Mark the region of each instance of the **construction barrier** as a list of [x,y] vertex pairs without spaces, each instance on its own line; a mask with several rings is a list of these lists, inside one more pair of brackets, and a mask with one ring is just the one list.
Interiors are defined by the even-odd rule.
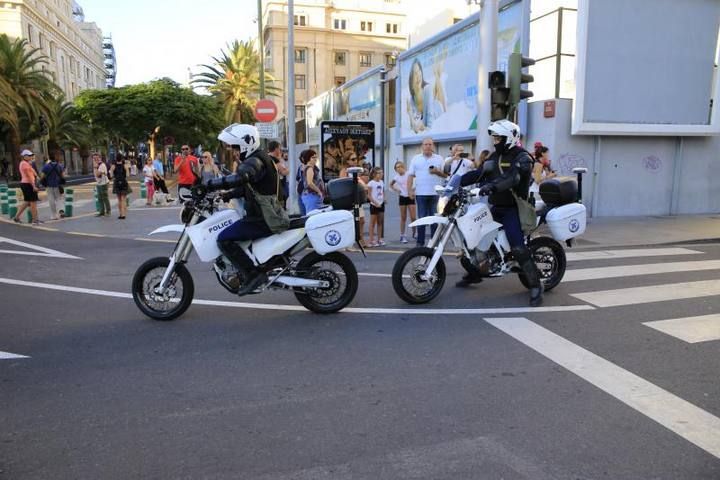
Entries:
[[65,188],[65,202],[64,217],[72,217],[73,215],[74,190],[70,188]]
[[6,184],[0,184],[0,214],[4,215],[8,215],[8,188]]
[[8,214],[11,219],[15,217],[18,211],[16,190],[10,190],[7,192],[8,196]]

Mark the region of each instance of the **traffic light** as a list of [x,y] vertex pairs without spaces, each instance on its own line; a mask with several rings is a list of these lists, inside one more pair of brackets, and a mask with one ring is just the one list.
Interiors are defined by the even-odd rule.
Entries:
[[515,109],[520,101],[534,95],[532,91],[522,89],[521,85],[530,83],[534,81],[534,76],[523,73],[523,69],[536,63],[534,59],[524,57],[519,53],[512,53],[509,58],[508,72],[510,92],[510,102]]
[[501,71],[489,72],[488,85],[490,89],[491,111],[491,121],[495,121],[507,118],[509,113],[510,105],[509,99],[510,97],[510,89],[506,85],[506,80],[505,73]]
[[47,122],[44,115],[40,114],[42,115],[39,115],[39,122],[40,132],[42,136],[45,136],[49,134],[49,130]]

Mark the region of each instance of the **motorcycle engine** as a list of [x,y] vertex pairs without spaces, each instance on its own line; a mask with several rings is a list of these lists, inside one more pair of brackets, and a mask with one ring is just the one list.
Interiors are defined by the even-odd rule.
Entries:
[[500,257],[494,247],[486,252],[481,251],[478,249],[474,249],[471,253],[471,262],[474,269],[481,275],[485,277],[490,276],[499,272],[501,267]]
[[237,293],[241,285],[242,280],[237,270],[233,265],[231,261],[224,256],[222,256],[217,258],[213,266],[214,271],[220,284],[230,292],[235,294]]

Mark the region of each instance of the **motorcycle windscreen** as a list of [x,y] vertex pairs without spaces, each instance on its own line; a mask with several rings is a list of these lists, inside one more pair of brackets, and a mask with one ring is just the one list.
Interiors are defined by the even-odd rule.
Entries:
[[217,238],[220,232],[241,219],[240,215],[233,209],[226,209],[218,212],[200,223],[188,228],[187,231],[196,252],[201,261],[208,262],[213,260],[222,254],[217,245]]

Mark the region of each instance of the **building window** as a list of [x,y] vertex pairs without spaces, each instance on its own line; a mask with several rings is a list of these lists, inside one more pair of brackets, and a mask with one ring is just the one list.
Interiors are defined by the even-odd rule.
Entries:
[[335,86],[338,87],[342,85],[346,82],[346,77],[342,76],[336,76],[335,79]]
[[361,31],[373,32],[373,22],[365,21],[361,21]]
[[297,120],[304,119],[305,117],[305,106],[303,105],[296,105],[295,108],[295,119]]
[[395,55],[386,53],[385,56],[385,64],[389,66],[395,66],[396,64],[396,57]]
[[372,66],[372,53],[362,53],[362,51],[359,55],[360,61],[360,67],[368,67]]
[[38,37],[39,45],[40,49],[44,51],[45,42],[44,41],[44,35],[41,33],[39,33]]
[[55,47],[55,43],[51,41],[50,44],[50,53],[52,61],[55,61],[55,56],[56,52]]
[[295,49],[295,63],[301,64],[305,64],[306,62],[306,50],[304,49]]
[[339,65],[343,66],[346,65],[346,52],[344,52],[336,51],[334,56],[335,58],[335,65]]
[[346,30],[347,28],[347,21],[344,19],[334,19],[333,27],[337,30]]
[[28,25],[28,42],[32,43],[33,41],[33,26],[29,24]]
[[386,33],[391,34],[397,34],[399,31],[399,25],[397,24],[386,23]]
[[307,26],[307,17],[304,15],[294,15],[294,25],[297,26]]
[[306,88],[306,76],[304,75],[295,75],[295,89],[298,90],[305,90]]

